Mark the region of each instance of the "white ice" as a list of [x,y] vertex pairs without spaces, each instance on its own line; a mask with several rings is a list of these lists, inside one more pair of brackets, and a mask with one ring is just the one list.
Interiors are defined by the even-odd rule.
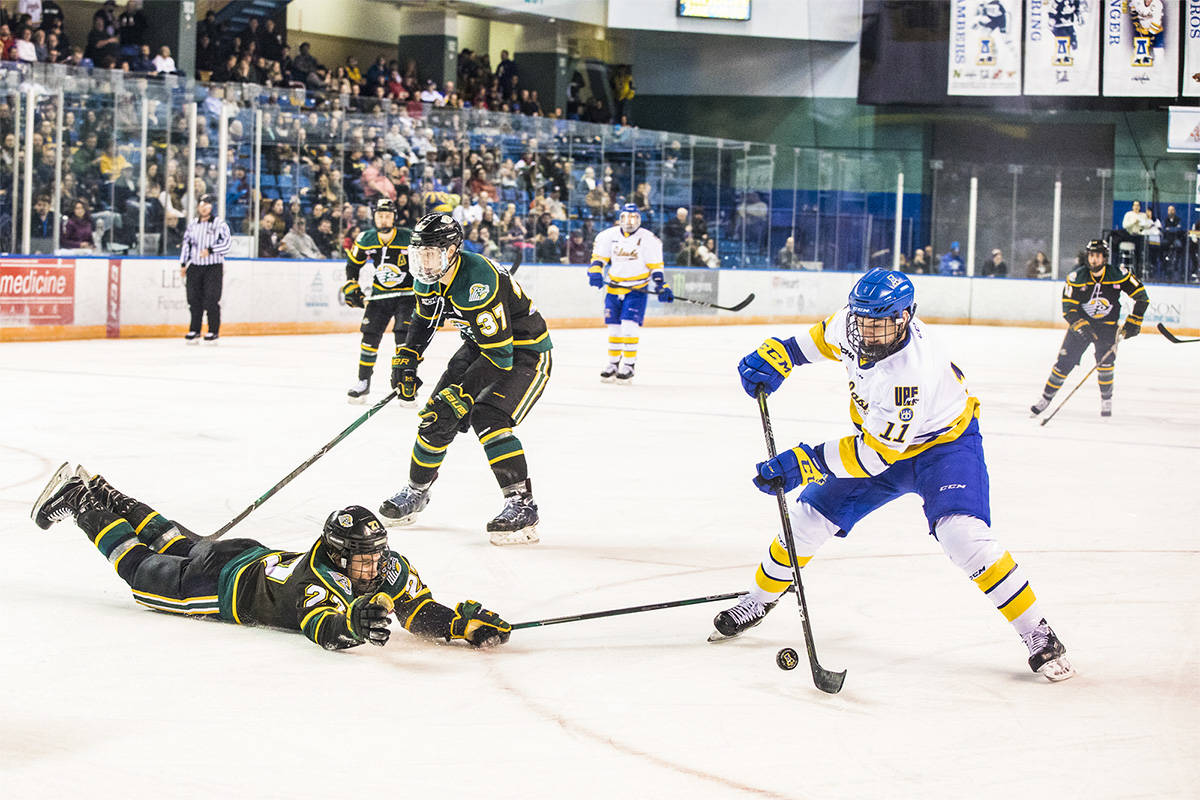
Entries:
[[[783,673],[773,661],[779,647],[804,648],[800,622],[791,598],[740,640],[706,644],[718,603],[518,631],[507,646],[488,652],[416,640],[397,627],[388,646],[327,653],[297,634],[175,618],[138,607],[111,568],[69,522],[42,533],[28,519],[29,503],[61,460],[78,461],[199,532],[214,531],[366,410],[345,403],[358,349],[355,335],[225,338],[216,346],[186,347],[181,340],[124,340],[0,345],[0,522],[5,560],[0,641],[0,797],[216,797],[561,798],[565,797],[1012,798],[1195,798],[1200,780],[1200,560],[1197,556],[1200,345],[1173,345],[1152,334],[1121,345],[1113,418],[1101,420],[1093,381],[1046,428],[1027,418],[1061,339],[1058,330],[941,328],[982,405],[995,531],[1027,571],[1047,616],[1069,649],[1078,677],[1053,685],[1029,672],[1019,637],[927,535],[918,500],[905,498],[867,518],[847,539],[829,542],[804,574],[820,661],[849,675],[838,696],[816,691],[805,668]],[[521,428],[542,518],[541,545],[493,548],[482,530],[502,502],[476,440],[456,440],[419,524],[391,535],[443,602],[476,599],[515,622],[745,589],[779,524],[775,502],[754,490],[748,476],[765,451],[756,407],[739,387],[733,365],[767,334],[802,330],[775,327],[647,328],[635,386],[601,385],[602,330],[554,331],[554,378],[539,405]],[[312,544],[328,511],[353,502],[373,508],[404,483],[416,420],[414,412],[389,406],[242,523],[234,533],[300,551]],[[804,367],[770,400],[781,444],[824,440],[849,430],[844,372],[834,364]],[[431,383],[456,337],[441,333],[422,368]]]

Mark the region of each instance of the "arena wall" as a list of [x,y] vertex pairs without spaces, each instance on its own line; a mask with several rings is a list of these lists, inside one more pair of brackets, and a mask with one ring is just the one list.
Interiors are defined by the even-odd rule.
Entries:
[[[186,330],[187,310],[184,286],[176,260],[156,258],[86,258],[0,258],[0,341],[181,336]],[[362,312],[339,304],[338,289],[344,281],[344,264],[335,261],[235,260],[226,263],[222,313],[222,335],[350,332],[357,329]],[[682,302],[649,304],[647,325],[701,325],[815,321],[843,304],[855,273],[759,270],[668,269],[669,281],[678,295],[733,306],[753,291],[757,298],[744,310],[734,314]],[[912,276],[917,288],[918,314],[927,321],[965,324],[1063,327],[1059,302],[1061,282],[1049,281]],[[583,266],[523,265],[516,277],[535,299],[551,327],[600,327],[601,293],[587,285]],[[1200,335],[1200,287],[1150,285],[1152,303],[1146,317],[1147,333],[1159,322],[1186,335]]]

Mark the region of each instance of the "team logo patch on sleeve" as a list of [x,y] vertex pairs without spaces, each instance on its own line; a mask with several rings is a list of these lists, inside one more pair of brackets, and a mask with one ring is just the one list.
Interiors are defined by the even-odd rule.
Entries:
[[340,588],[344,590],[346,594],[353,595],[352,585],[349,579],[340,573],[336,572],[331,572],[331,576]]
[[486,299],[490,293],[490,289],[487,285],[480,283],[475,283],[469,289],[469,302],[477,302]]

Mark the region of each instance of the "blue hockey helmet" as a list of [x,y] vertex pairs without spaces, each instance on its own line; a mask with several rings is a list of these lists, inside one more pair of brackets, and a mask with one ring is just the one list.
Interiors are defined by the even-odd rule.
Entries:
[[641,224],[641,217],[640,212],[636,204],[632,203],[625,203],[621,208],[618,221],[622,231],[627,234],[631,234],[637,230]]
[[899,350],[905,342],[908,325],[915,313],[915,289],[909,278],[901,272],[875,267],[857,281],[849,294],[846,319],[847,338],[859,358],[868,361],[877,361]]

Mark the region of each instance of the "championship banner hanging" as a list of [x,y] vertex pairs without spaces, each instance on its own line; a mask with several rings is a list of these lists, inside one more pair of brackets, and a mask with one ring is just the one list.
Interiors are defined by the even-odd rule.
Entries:
[[1180,0],[1105,0],[1103,90],[1103,95],[1122,97],[1174,97],[1178,94]]
[[949,51],[947,95],[1019,95],[1021,90],[1021,56],[1022,0],[952,0]]
[[1182,95],[1192,97],[1200,96],[1200,0],[1187,0],[1184,43],[1184,63]]
[[1026,0],[1026,24],[1024,66],[1024,95],[1061,95],[1096,96],[1099,92],[1099,58],[1098,9],[1084,0]]

